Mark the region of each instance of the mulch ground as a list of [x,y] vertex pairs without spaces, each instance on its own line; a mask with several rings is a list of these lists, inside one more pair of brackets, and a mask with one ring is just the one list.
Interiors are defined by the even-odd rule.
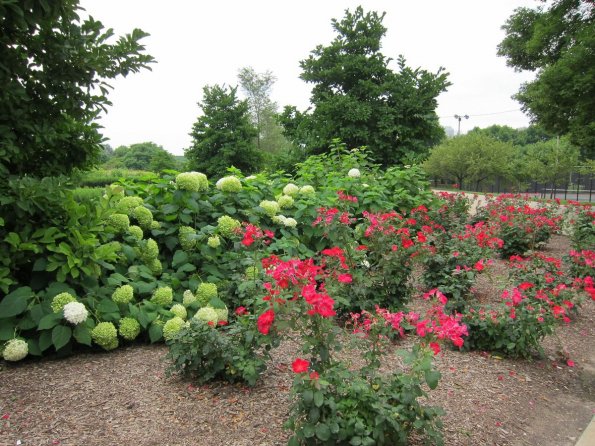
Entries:
[[[269,446],[286,444],[288,433],[282,426],[288,411],[289,390],[293,378],[290,365],[298,344],[288,341],[274,353],[274,361],[255,388],[218,383],[200,387],[176,378],[165,378],[163,358],[168,349],[162,345],[133,345],[108,353],[88,353],[58,360],[29,360],[16,364],[0,364],[0,445],[202,445]],[[437,356],[435,362],[442,375],[438,388],[430,393],[429,404],[441,406],[447,411],[443,418],[445,445],[556,446],[572,446],[595,413],[595,389],[585,387],[581,378],[582,363],[595,360],[595,302],[587,301],[572,324],[558,328],[557,336],[547,338],[544,343],[546,358],[530,360],[503,359],[483,352],[463,353],[447,350]],[[546,249],[553,255],[562,256],[568,249],[567,238],[555,236]],[[498,296],[497,280],[482,280],[476,288],[480,296]],[[389,355],[384,365],[385,370],[398,369],[400,365],[395,355]],[[566,356],[576,361],[574,368],[566,365]]]

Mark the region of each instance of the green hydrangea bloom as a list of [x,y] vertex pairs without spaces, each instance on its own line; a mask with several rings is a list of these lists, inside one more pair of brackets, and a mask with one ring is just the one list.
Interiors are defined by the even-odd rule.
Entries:
[[236,231],[241,228],[241,223],[237,220],[229,216],[225,215],[220,217],[219,216],[217,227],[218,230],[221,235],[228,238],[233,236]]
[[184,306],[188,306],[197,301],[196,297],[190,290],[186,290],[183,294],[183,304]]
[[159,221],[153,220],[153,222],[151,224],[150,229],[153,230],[160,229],[161,227],[161,223]]
[[196,235],[196,231],[194,228],[187,226],[181,226],[179,229],[179,239],[182,249],[186,251],[190,251],[194,249],[197,243],[197,239],[193,237]]
[[144,233],[143,235],[143,231],[139,226],[135,225],[130,225],[127,232],[137,240],[139,241],[143,239]]
[[198,310],[194,316],[195,319],[201,320],[207,323],[212,322],[213,325],[216,325],[218,321],[218,317],[217,313],[213,308],[207,307],[203,307]]
[[265,212],[269,217],[273,217],[280,211],[280,207],[279,205],[276,201],[262,200],[259,205]]
[[159,287],[154,291],[150,301],[158,305],[164,306],[168,306],[172,303],[173,299],[173,292],[171,287]]
[[131,341],[135,339],[140,334],[141,328],[139,322],[135,319],[131,317],[124,317],[119,320],[119,328],[118,332],[122,338]]
[[187,190],[193,192],[203,191],[208,189],[208,180],[206,175],[202,173],[198,172],[185,172],[177,175],[175,181],[177,189],[183,190]]
[[2,353],[4,360],[14,362],[19,361],[23,359],[27,356],[28,352],[28,346],[27,342],[21,339],[10,339],[6,344]]
[[291,196],[287,195],[283,195],[279,197],[277,201],[281,209],[291,208],[294,204],[294,200]]
[[163,269],[161,261],[158,259],[153,259],[149,264],[148,266],[154,276],[160,276],[162,273]]
[[120,304],[127,304],[134,299],[134,293],[132,285],[123,285],[115,290],[112,295],[112,299],[115,303]]
[[176,333],[178,333],[185,325],[185,320],[180,317],[176,316],[166,322],[163,327],[163,336],[166,341],[168,341],[172,339]]
[[240,181],[237,177],[233,176],[227,176],[218,180],[216,184],[216,188],[224,192],[238,192],[242,190],[242,185]]
[[177,303],[172,306],[170,310],[174,315],[183,319],[184,320],[186,320],[187,316],[187,311],[184,305]]
[[140,226],[145,229],[150,229],[153,221],[153,215],[151,211],[147,208],[143,206],[139,206],[133,209],[133,217],[138,221]]
[[197,289],[195,294],[198,301],[201,306],[205,306],[209,303],[212,298],[217,297],[218,293],[217,286],[216,284],[204,282],[199,285]]
[[209,237],[207,241],[207,245],[212,248],[216,248],[220,246],[221,242],[219,237],[216,235]]
[[114,349],[118,347],[118,343],[117,332],[116,328],[112,322],[101,322],[95,326],[91,332],[91,336],[94,342],[106,350],[110,350]]
[[[227,307],[222,309],[213,308],[215,312],[217,316],[217,322],[221,322],[222,321],[227,322],[228,320],[228,311]],[[213,307],[206,307],[208,308],[212,308]]]
[[128,232],[130,225],[130,221],[128,215],[124,214],[117,213],[110,215],[107,219],[107,223],[115,229],[119,233]]
[[254,266],[250,266],[246,268],[245,273],[247,279],[249,280],[253,280],[258,277],[259,273],[258,267]]
[[120,212],[127,214],[127,215],[131,217],[133,209],[143,204],[142,198],[135,196],[127,196],[120,199],[115,208]]
[[139,246],[140,252],[140,258],[144,263],[149,265],[152,261],[152,260],[157,258],[159,253],[159,249],[156,241],[150,238],[143,243]]
[[298,194],[299,192],[299,187],[296,185],[292,183],[288,183],[283,189],[283,194],[291,196],[294,196]]
[[299,192],[301,195],[305,195],[314,194],[315,192],[315,190],[313,186],[309,185],[304,185],[306,186],[301,187],[299,191]]
[[57,295],[52,299],[51,308],[54,313],[58,313],[62,311],[64,306],[68,303],[72,302],[76,302],[76,298],[69,293],[64,292]]

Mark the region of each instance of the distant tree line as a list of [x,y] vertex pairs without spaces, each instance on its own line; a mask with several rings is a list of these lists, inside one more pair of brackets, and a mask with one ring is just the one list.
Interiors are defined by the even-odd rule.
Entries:
[[480,190],[481,184],[501,178],[515,183],[519,189],[529,181],[557,184],[567,178],[570,173],[579,170],[593,171],[593,164],[580,161],[580,149],[571,143],[568,137],[558,138],[552,136],[539,127],[531,126],[526,129],[514,129],[510,127],[496,125],[483,129],[476,128],[464,135],[448,139],[432,149],[428,158],[423,164],[424,169],[434,179],[446,180],[470,190]]

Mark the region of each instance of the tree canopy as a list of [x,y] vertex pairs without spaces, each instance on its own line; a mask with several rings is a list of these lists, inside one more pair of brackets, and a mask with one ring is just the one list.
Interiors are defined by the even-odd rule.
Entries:
[[228,167],[234,167],[246,172],[253,172],[259,169],[261,165],[261,154],[256,150],[254,141],[258,131],[250,121],[249,106],[246,100],[239,100],[237,96],[237,87],[215,85],[203,87],[203,101],[198,103],[202,110],[202,114],[193,126],[191,134],[193,141],[192,146],[185,151],[190,168],[200,171],[210,176],[219,176],[224,175]]
[[591,159],[595,156],[595,4],[590,0],[554,0],[547,9],[542,5],[536,9],[518,8],[503,26],[506,36],[499,46],[498,54],[507,58],[507,64],[518,70],[536,71],[537,75],[535,80],[523,84],[515,97],[534,122],[539,123],[545,130],[560,136],[568,134],[572,143],[580,147],[584,158]]
[[473,132],[446,140],[431,150],[430,155],[423,165],[424,169],[430,175],[436,178],[455,179],[460,186],[472,186],[477,190],[482,181],[499,176],[506,176],[509,172],[510,163],[514,155],[515,150],[512,144],[503,142],[489,136]]
[[493,138],[503,142],[508,142],[517,146],[523,146],[551,139],[554,135],[547,133],[540,126],[530,125],[529,127],[517,129],[504,125],[494,125],[484,128],[475,127],[467,133],[473,133],[482,134]]
[[113,152],[106,163],[106,167],[115,168],[123,168],[159,172],[165,169],[179,169],[179,164],[175,157],[161,146],[151,142],[144,142],[130,145],[117,147]]
[[68,173],[74,168],[84,168],[96,161],[102,152],[99,126],[95,121],[101,111],[110,105],[107,95],[110,87],[107,80],[146,68],[154,59],[143,53],[145,47],[138,42],[148,34],[138,29],[115,40],[112,29],[105,30],[102,23],[91,18],[81,21],[79,14],[79,0],[48,1],[0,0],[0,143],[0,176],[25,174],[40,176]]
[[436,73],[407,67],[404,57],[398,56],[396,73],[389,66],[391,60],[381,53],[381,41],[387,30],[382,23],[384,15],[376,12],[365,12],[360,6],[351,12],[347,9],[342,20],[332,19],[332,25],[337,35],[328,46],[318,45],[307,58],[299,63],[303,71],[300,77],[307,82],[313,84],[311,102],[314,108],[312,112],[300,112],[294,107],[286,107],[281,117],[281,122],[289,139],[313,152],[327,151],[333,139],[339,138],[349,147],[368,146],[375,160],[385,166],[398,163],[425,153],[430,146],[440,141],[444,134],[435,112],[437,96],[450,85],[442,68]]

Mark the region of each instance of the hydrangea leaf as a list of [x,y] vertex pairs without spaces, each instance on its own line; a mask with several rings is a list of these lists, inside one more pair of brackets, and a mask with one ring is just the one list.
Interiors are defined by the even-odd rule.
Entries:
[[62,325],[56,325],[52,331],[52,342],[56,350],[57,351],[66,345],[70,340],[72,336],[72,330],[70,327]]
[[18,315],[26,310],[29,298],[33,297],[34,294],[30,287],[20,287],[4,297],[0,303],[0,319],[3,319]]

